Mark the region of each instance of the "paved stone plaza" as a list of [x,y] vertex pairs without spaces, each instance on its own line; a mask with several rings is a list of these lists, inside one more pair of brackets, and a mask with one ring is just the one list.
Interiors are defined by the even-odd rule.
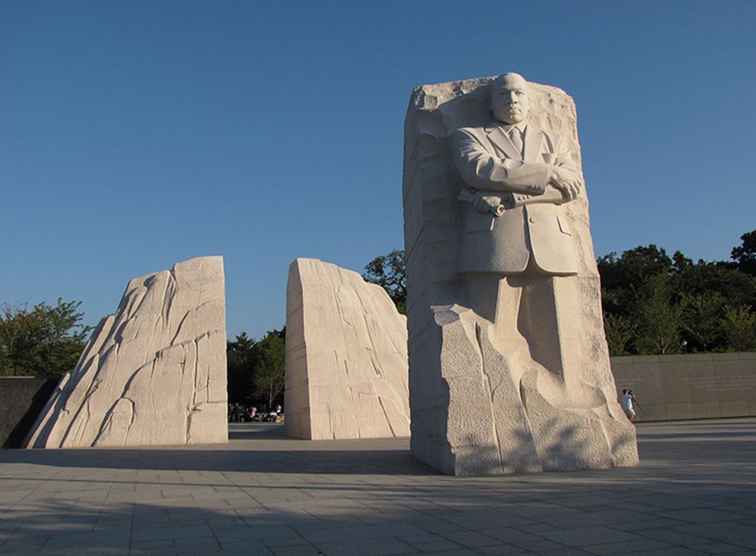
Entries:
[[444,477],[411,460],[407,440],[326,441],[314,442],[286,439],[277,425],[233,425],[228,446],[157,449],[0,450],[0,554],[284,554],[288,555],[323,554],[556,554],[756,554],[756,419],[639,425],[641,467],[606,471],[471,478]]

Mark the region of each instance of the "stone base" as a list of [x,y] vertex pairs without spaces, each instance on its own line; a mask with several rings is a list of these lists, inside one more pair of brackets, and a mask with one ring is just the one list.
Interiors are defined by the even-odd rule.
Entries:
[[602,388],[585,385],[580,392],[568,391],[560,379],[523,353],[503,354],[495,347],[490,327],[470,310],[457,305],[437,307],[433,310],[440,356],[435,362],[430,359],[425,364],[437,366],[436,373],[425,373],[427,382],[436,382],[437,395],[432,397],[432,406],[412,409],[416,420],[433,420],[438,424],[433,428],[428,421],[413,423],[412,450],[416,458],[446,474],[457,475],[479,475],[545,471],[561,471],[632,466],[639,464],[635,429],[625,416],[616,400],[613,384]]

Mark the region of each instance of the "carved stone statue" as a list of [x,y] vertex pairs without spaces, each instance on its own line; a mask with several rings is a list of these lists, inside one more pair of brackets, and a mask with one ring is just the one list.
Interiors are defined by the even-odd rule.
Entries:
[[405,128],[405,249],[408,256],[410,385],[413,452],[418,458],[447,473],[466,474],[607,467],[638,464],[635,433],[617,403],[601,321],[600,290],[591,242],[573,103],[561,90],[526,82],[518,73],[498,77],[424,86],[414,90]]

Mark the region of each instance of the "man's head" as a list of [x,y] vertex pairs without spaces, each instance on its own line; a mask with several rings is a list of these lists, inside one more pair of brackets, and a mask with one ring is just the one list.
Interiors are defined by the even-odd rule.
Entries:
[[491,109],[496,120],[509,124],[516,124],[525,120],[527,116],[529,108],[529,102],[527,88],[527,83],[521,75],[516,73],[507,73],[497,78],[491,83],[490,98]]

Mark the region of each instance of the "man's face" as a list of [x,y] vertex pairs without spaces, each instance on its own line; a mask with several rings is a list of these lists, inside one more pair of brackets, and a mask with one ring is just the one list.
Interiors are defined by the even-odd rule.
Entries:
[[525,120],[528,114],[529,106],[526,81],[520,75],[507,75],[502,79],[493,83],[491,94],[491,107],[494,117],[499,121],[509,124],[516,124]]

